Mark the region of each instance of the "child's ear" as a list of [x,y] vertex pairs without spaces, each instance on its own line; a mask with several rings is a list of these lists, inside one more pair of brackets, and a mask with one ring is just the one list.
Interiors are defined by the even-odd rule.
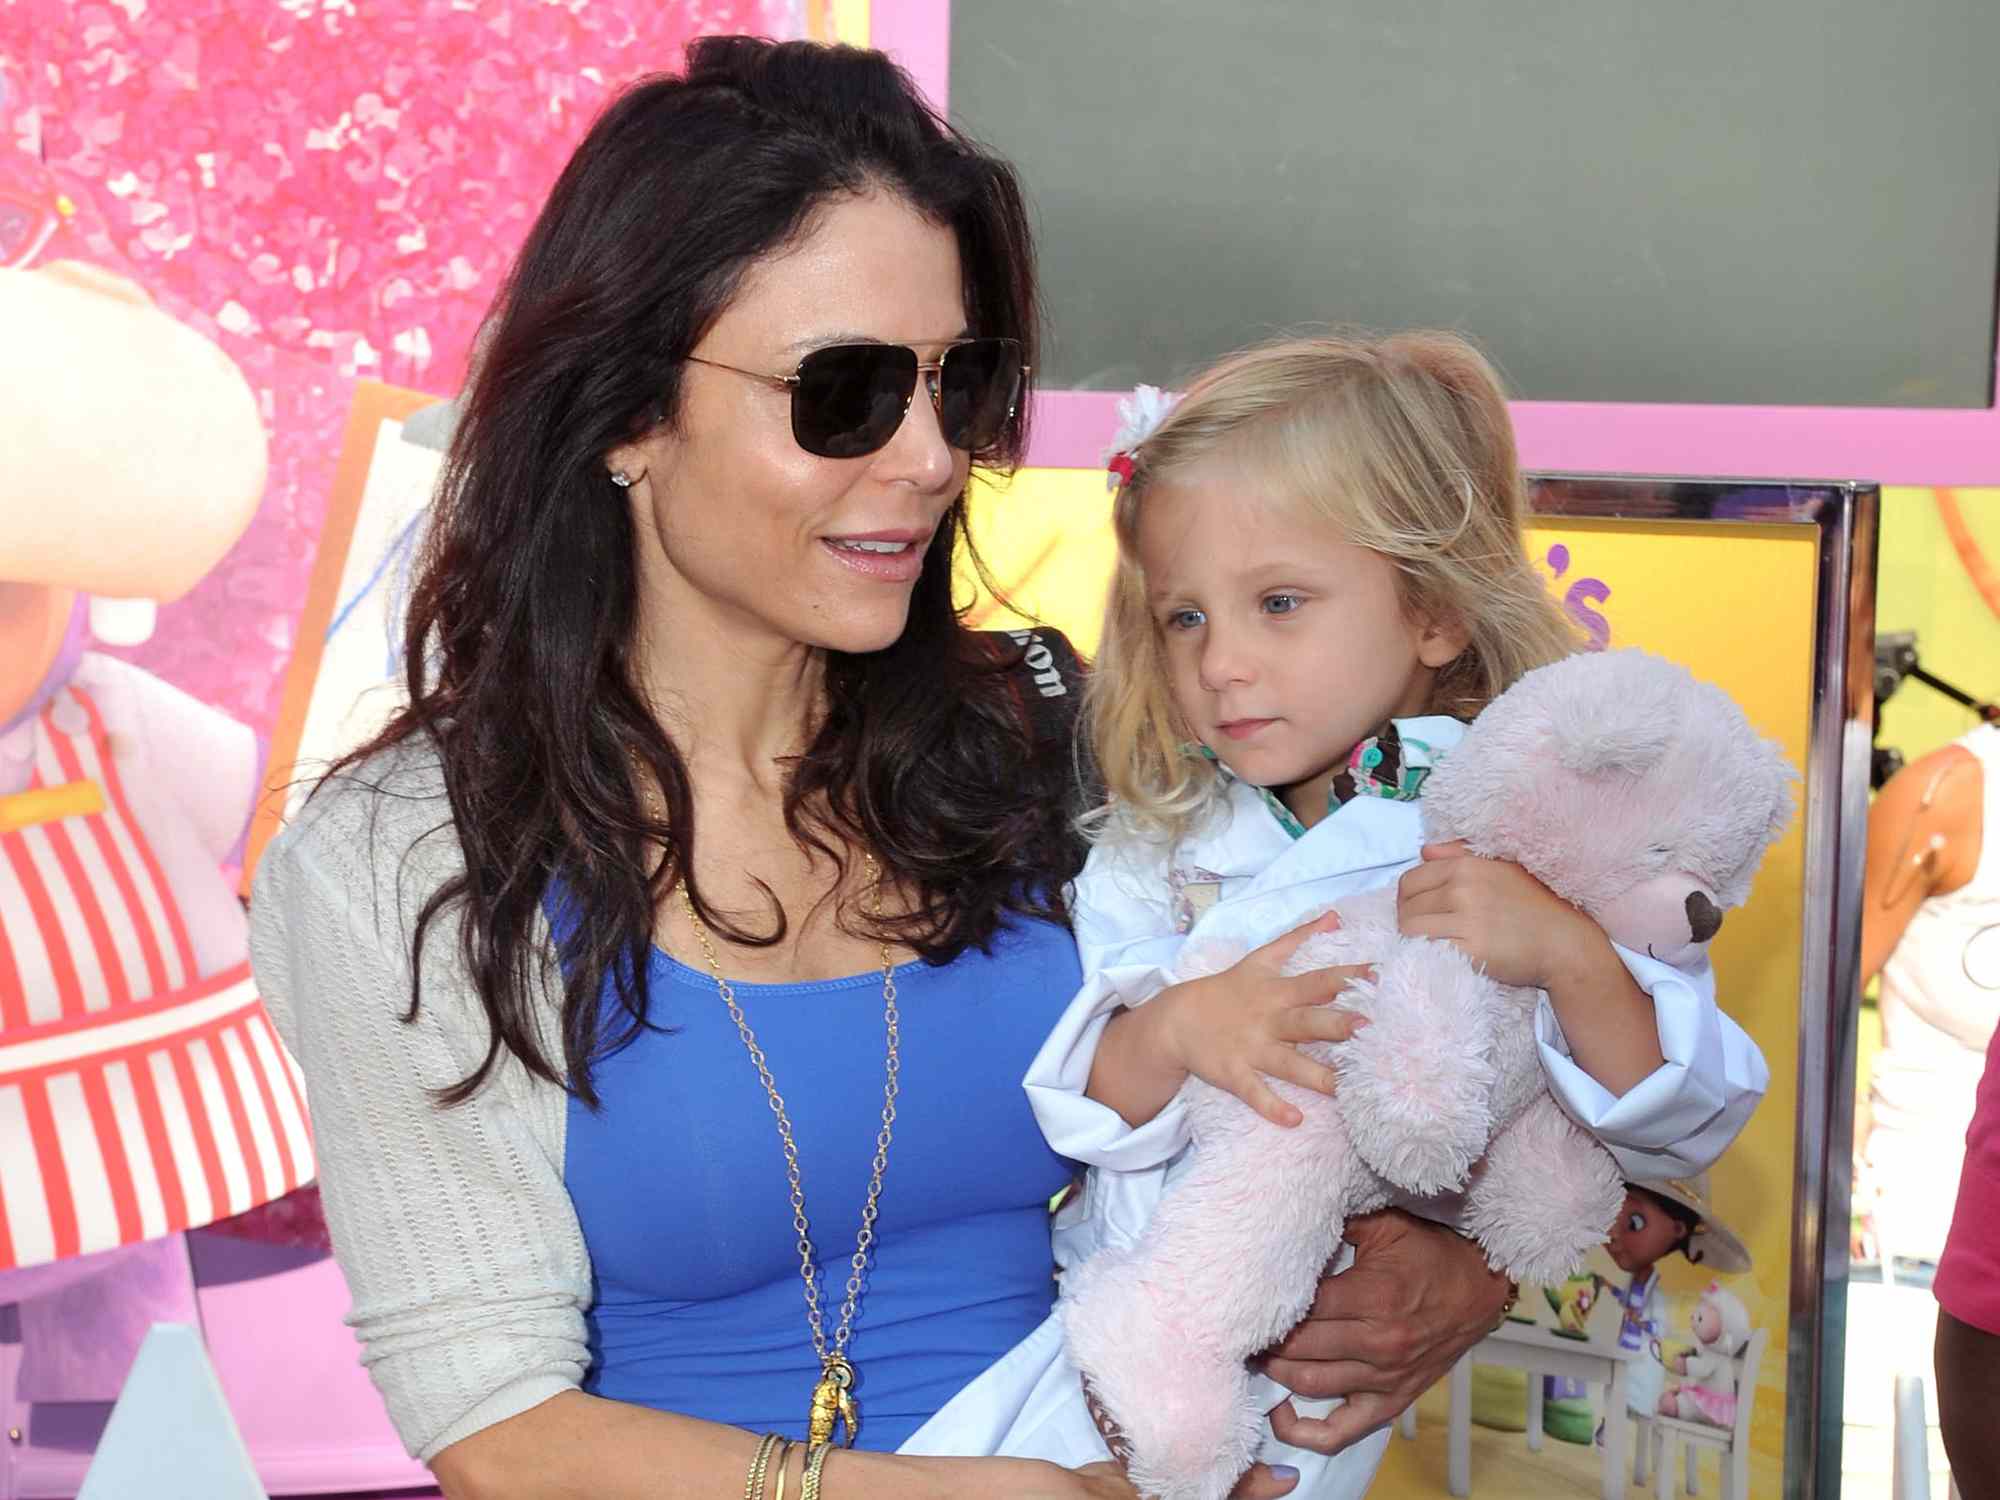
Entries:
[[1423,617],[1420,625],[1418,639],[1419,660],[1426,667],[1441,669],[1464,653],[1470,644],[1470,633],[1456,613]]

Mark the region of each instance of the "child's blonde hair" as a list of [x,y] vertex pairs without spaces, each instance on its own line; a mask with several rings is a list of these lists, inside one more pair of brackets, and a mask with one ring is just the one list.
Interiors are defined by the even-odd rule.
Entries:
[[1225,454],[1268,499],[1338,525],[1345,540],[1388,557],[1396,566],[1403,609],[1413,618],[1453,620],[1467,630],[1468,648],[1437,674],[1430,711],[1471,717],[1526,671],[1577,650],[1580,642],[1528,560],[1523,539],[1526,499],[1504,392],[1491,363],[1461,337],[1434,331],[1383,336],[1286,338],[1229,356],[1198,377],[1158,429],[1140,444],[1113,510],[1119,556],[1086,703],[1091,739],[1121,828],[1169,840],[1180,837],[1209,804],[1217,784],[1213,766],[1184,752],[1188,733],[1176,711],[1137,553],[1137,526],[1150,488]]

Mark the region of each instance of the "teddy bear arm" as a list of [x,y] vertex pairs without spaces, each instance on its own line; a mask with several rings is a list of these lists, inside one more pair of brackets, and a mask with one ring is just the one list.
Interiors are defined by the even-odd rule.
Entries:
[[1608,1152],[1566,1116],[1546,1092],[1495,1137],[1467,1192],[1466,1227],[1486,1250],[1490,1263],[1513,1279],[1547,1285],[1558,1282],[1578,1266],[1591,1247],[1603,1243],[1625,1196],[1622,1177]]
[[1451,943],[1398,937],[1378,964],[1375,982],[1357,987],[1356,1005],[1371,1023],[1340,1049],[1338,1099],[1357,1153],[1384,1179],[1410,1192],[1426,1196],[1461,1187],[1493,1131],[1495,987]]
[[1253,1456],[1266,1427],[1243,1363],[1289,1331],[1309,1308],[1324,1269],[1336,1253],[1347,1214],[1370,1202],[1373,1179],[1346,1143],[1338,1112],[1326,1097],[1291,1094],[1308,1119],[1294,1130],[1273,1126],[1232,1096],[1199,1083],[1190,1087],[1191,1156],[1134,1244],[1096,1256],[1064,1277],[1062,1313],[1069,1352],[1107,1420],[1129,1450],[1127,1470],[1141,1491],[1171,1500],[1224,1496]]

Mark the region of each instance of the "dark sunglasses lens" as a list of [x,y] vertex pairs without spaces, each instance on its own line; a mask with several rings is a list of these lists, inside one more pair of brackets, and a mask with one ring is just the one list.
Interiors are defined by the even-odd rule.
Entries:
[[909,348],[890,345],[839,345],[813,351],[800,362],[793,391],[792,422],[795,440],[810,454],[838,458],[861,456],[881,449],[898,430],[915,388],[918,370],[917,355]]
[[1010,338],[982,338],[951,346],[942,357],[939,379],[939,426],[947,444],[977,453],[994,447],[1002,437],[1017,402],[1023,374],[1020,345]]

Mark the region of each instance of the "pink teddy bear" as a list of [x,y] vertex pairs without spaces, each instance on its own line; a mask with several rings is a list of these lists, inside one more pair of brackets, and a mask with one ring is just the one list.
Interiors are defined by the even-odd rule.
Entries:
[[[1341,963],[1376,963],[1378,979],[1350,987],[1340,1002],[1372,1021],[1348,1043],[1305,1048],[1340,1072],[1333,1098],[1272,1081],[1305,1117],[1296,1128],[1275,1127],[1233,1096],[1191,1077],[1181,1092],[1190,1112],[1191,1156],[1135,1244],[1107,1249],[1065,1274],[1061,1305],[1067,1345],[1137,1489],[1160,1500],[1221,1500],[1254,1458],[1267,1424],[1245,1361],[1282,1338],[1302,1317],[1352,1215],[1418,1199],[1477,1239],[1492,1265],[1517,1281],[1558,1282],[1604,1239],[1624,1196],[1620,1170],[1608,1152],[1564,1114],[1545,1087],[1533,1027],[1540,992],[1494,983],[1449,942],[1399,936],[1393,884],[1339,902],[1340,929],[1308,939],[1288,966],[1295,972]],[[1627,650],[1574,656],[1528,673],[1486,709],[1426,783],[1422,803],[1428,841],[1465,840],[1474,854],[1514,860],[1597,921],[1621,945],[1676,965],[1695,965],[1791,816],[1791,767],[1724,693],[1662,658]],[[1238,954],[1182,953],[1182,978],[1223,968]]]

